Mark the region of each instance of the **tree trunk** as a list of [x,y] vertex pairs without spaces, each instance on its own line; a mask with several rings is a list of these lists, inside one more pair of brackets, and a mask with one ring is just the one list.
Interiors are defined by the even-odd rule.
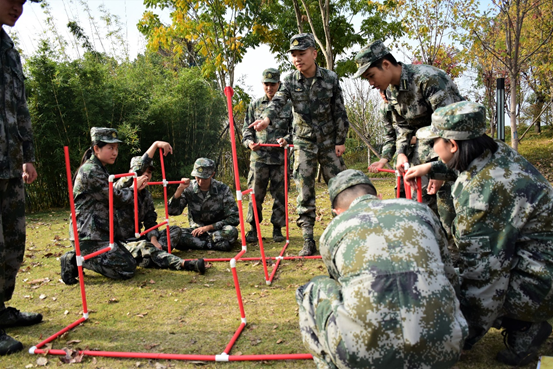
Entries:
[[540,134],[541,132],[541,115],[543,108],[544,103],[544,99],[540,97],[538,97],[535,108],[534,109],[534,113],[535,127],[534,129],[535,133]]
[[518,144],[517,121],[517,95],[518,77],[517,73],[510,72],[510,79],[511,83],[510,87],[511,91],[510,96],[510,115],[511,137],[511,146],[514,150],[518,152]]

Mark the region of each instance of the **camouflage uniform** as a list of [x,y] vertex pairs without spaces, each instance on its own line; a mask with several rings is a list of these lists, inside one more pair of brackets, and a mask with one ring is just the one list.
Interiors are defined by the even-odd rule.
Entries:
[[[167,243],[166,230],[160,231],[156,229],[149,232],[146,237],[138,240],[135,239],[135,222],[134,203],[130,205],[124,205],[117,208],[116,214],[122,237],[125,243],[122,243],[140,265],[144,267],[151,266],[179,270],[183,269],[183,259],[167,252]],[[152,194],[145,188],[138,192],[139,231],[144,228],[147,229],[157,225],[157,214],[154,206]],[[151,167],[151,159],[145,154],[141,157],[136,157],[131,160],[131,170],[137,173],[142,173],[149,167]],[[119,189],[124,188],[134,189],[128,186],[133,184],[133,177],[122,177],[113,187]],[[174,226],[170,228],[172,246],[178,244],[181,233],[180,227]],[[164,250],[157,249],[153,244],[149,242],[152,236],[157,237]]]
[[[184,191],[180,197],[176,199],[173,197],[169,200],[168,207],[169,214],[174,216],[182,214],[183,210],[188,206],[188,217],[190,228],[182,228],[182,233],[180,241],[175,247],[182,250],[193,249],[208,250],[229,251],[239,235],[236,226],[240,223],[238,209],[235,199],[227,185],[212,178],[210,188],[204,195],[195,179],[190,184]],[[214,164],[212,160],[201,158],[196,161],[192,175],[198,177],[208,174],[206,179],[214,173]],[[191,234],[194,229],[212,224],[215,230],[204,234],[199,237],[195,237]]]
[[[274,200],[271,218],[271,222],[276,229],[286,226],[285,215],[284,164],[284,148],[262,147],[256,151],[251,151],[250,158],[250,168],[247,187],[254,189],[259,223],[263,220],[262,206],[266,193],[269,180],[271,184],[269,189]],[[258,132],[248,126],[261,117],[270,100],[266,95],[249,104],[246,114],[242,131],[244,147],[249,148],[250,143],[277,144],[277,138],[284,138],[288,144],[292,144],[292,104],[288,102],[279,113],[277,117],[266,130]],[[270,68],[263,72],[263,82],[279,83],[281,78],[278,70]],[[255,227],[255,221],[251,202],[250,202],[246,221]]]
[[3,81],[0,85],[1,107],[2,114],[0,118],[0,179],[0,201],[1,209],[0,232],[0,309],[5,302],[10,300],[15,289],[16,275],[23,260],[25,247],[25,205],[24,186],[22,176],[23,163],[31,163],[35,161],[30,114],[27,107],[22,68],[19,54],[15,48],[12,40],[2,28],[0,32],[0,52]]
[[[345,145],[349,124],[343,100],[339,79],[336,73],[317,66],[316,73],[312,80],[306,78],[297,70],[285,77],[280,90],[275,95],[263,113],[263,118],[268,117],[272,123],[289,100],[292,102],[294,119],[293,124],[294,160],[293,175],[298,190],[297,205],[298,218],[297,223],[303,230],[303,238],[312,238],[316,215],[315,210],[315,182],[317,174],[317,163],[319,163],[324,179],[327,183],[333,177],[346,168],[342,157],[337,157],[335,151],[335,145]],[[313,35],[302,33],[291,38],[291,50],[304,50],[315,45]]]
[[[350,207],[332,221],[320,238],[320,251],[330,277],[320,276],[298,289],[296,296],[300,308],[299,313],[301,333],[305,345],[313,355],[318,368],[450,368],[460,357],[463,342],[468,333],[467,324],[461,312],[456,295],[458,277],[450,262],[445,237],[437,218],[427,206],[404,199],[379,200],[376,196],[368,194],[353,200]],[[350,186],[371,181],[359,171],[346,170],[330,181],[329,188],[331,198]]]
[[[109,246],[109,232],[110,228],[109,219],[109,172],[96,156],[92,155],[79,169],[74,184],[74,193],[75,213],[81,254],[84,256]],[[108,252],[87,260],[83,262],[83,267],[94,271],[112,279],[128,279],[133,277],[136,267],[136,263],[133,257],[121,242],[115,242],[113,249]],[[132,188],[114,189],[113,194],[114,210],[123,206],[134,206],[134,196]],[[91,132],[92,141],[98,141],[110,143],[119,141],[115,129],[92,127]],[[114,217],[114,240],[123,240],[117,217]],[[70,239],[74,245],[73,227],[71,218],[69,227],[70,233]]]
[[[452,189],[456,216],[453,223],[454,237],[460,252],[461,307],[471,329],[471,336],[468,341],[469,347],[484,335],[497,318],[505,317],[526,322],[543,322],[553,317],[553,189],[546,179],[524,158],[502,142],[497,142],[499,148],[493,153],[488,150],[471,162],[468,169],[460,173]],[[485,133],[485,108],[480,104],[465,102],[439,109],[434,113],[432,126],[420,132],[422,138],[443,137],[449,139],[464,140],[479,137]],[[431,176],[444,172],[446,166],[441,162],[432,163]]]
[[[399,86],[389,85],[386,91],[386,96],[389,103],[389,115],[393,124],[396,128],[396,155],[405,154],[413,166],[421,163],[436,160],[437,156],[430,146],[418,140],[413,148],[410,141],[420,127],[430,126],[432,114],[436,109],[465,99],[460,95],[457,87],[445,72],[437,68],[425,64],[411,65],[400,63],[402,69]],[[430,206],[440,218],[446,232],[450,227],[446,220],[453,218],[455,214],[447,214],[448,209],[452,209],[450,195],[447,191],[449,187],[442,188],[439,196],[426,194],[426,189],[428,182],[428,178],[423,176],[422,181],[423,202]],[[360,76],[376,61],[390,53],[389,49],[380,41],[375,41],[357,54],[355,59],[358,64],[359,69],[355,76]]]

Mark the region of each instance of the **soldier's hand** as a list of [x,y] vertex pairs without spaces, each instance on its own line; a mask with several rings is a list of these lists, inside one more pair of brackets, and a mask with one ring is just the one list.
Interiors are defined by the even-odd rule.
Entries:
[[210,225],[206,226],[205,226],[197,228],[192,231],[192,235],[195,237],[197,237],[209,231],[213,230],[213,227]]
[[248,128],[253,128],[257,131],[261,131],[267,128],[270,123],[270,119],[268,117],[261,120],[257,120],[248,126]]
[[385,166],[388,161],[387,159],[381,159],[377,162],[375,162],[369,165],[368,170],[368,171],[372,173],[376,173]]
[[287,142],[284,138],[278,138],[277,141],[281,147],[283,147],[287,146],[288,143]]
[[341,157],[342,155],[345,151],[345,145],[336,145],[335,148],[335,152],[337,157]]
[[442,186],[444,182],[443,180],[431,179],[430,178],[427,187],[427,193],[430,195],[436,194],[438,191]]
[[408,159],[406,155],[404,154],[400,154],[397,156],[396,167],[396,168],[402,176],[404,175],[405,171],[404,167],[405,163],[408,163]]
[[171,146],[168,142],[160,141],[156,141],[155,143],[158,149],[162,149],[163,151],[163,155],[166,156],[170,153],[171,155],[173,152],[173,150]]
[[182,194],[185,189],[189,187],[190,183],[190,179],[188,178],[181,178],[181,182],[177,188],[173,196],[175,198],[179,198]]
[[31,163],[24,163],[23,166],[23,172],[22,176],[24,183],[31,184],[38,176],[33,164]]
[[157,249],[162,250],[163,250],[162,246],[156,238],[155,240],[153,236],[150,241]]
[[258,151],[261,147],[259,143],[251,143],[250,142],[249,147],[252,151]]
[[143,175],[137,178],[137,183],[138,191],[140,191],[147,187],[148,183],[148,177],[147,175]]
[[427,163],[419,165],[409,168],[405,174],[405,179],[409,184],[411,187],[415,187],[416,189],[416,179],[417,177],[421,177],[428,174],[431,168],[431,163]]

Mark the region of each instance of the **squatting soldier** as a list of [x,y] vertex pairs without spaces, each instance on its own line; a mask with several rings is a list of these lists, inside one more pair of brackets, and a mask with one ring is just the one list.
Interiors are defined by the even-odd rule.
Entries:
[[[118,155],[118,146],[120,142],[115,129],[102,127],[92,127],[91,132],[92,145],[84,154],[74,182],[74,193],[75,213],[80,249],[83,256],[108,247],[110,242],[109,205],[109,174],[105,166],[114,163]],[[127,248],[127,244],[121,240],[123,239],[117,216],[113,218],[114,242],[113,249],[83,262],[83,268],[87,268],[112,279],[128,279],[133,277],[136,267],[135,258]],[[147,249],[151,260],[155,262],[158,267],[196,271],[202,272],[203,260],[198,264],[165,257],[166,252],[155,248],[150,242],[142,241],[140,248]],[[67,284],[76,284],[78,273],[75,251],[69,251],[60,257],[62,281]],[[134,206],[134,191],[131,187],[113,188],[113,203],[115,208]],[[157,140],[148,151],[154,152],[159,148],[163,149],[165,155],[172,152],[171,145]],[[137,179],[138,188],[143,188],[147,182],[147,176],[142,176]],[[71,218],[70,223],[70,239],[74,247],[75,239]]]
[[[33,164],[35,160],[30,114],[27,106],[22,67],[19,53],[14,47],[14,43],[2,27],[0,29],[0,57],[2,80],[0,86],[1,108],[0,121],[0,204],[1,209],[0,228],[0,356],[10,354],[24,349],[22,343],[7,335],[3,328],[32,325],[42,321],[42,315],[35,313],[24,313],[12,307],[6,307],[5,303],[11,299],[15,288],[16,276],[24,257],[26,233],[25,222],[25,206],[24,183],[31,184],[38,176]],[[0,0],[0,26],[13,27],[23,12],[23,1]]]
[[188,205],[189,228],[183,228],[180,240],[174,247],[183,250],[191,249],[225,251],[230,251],[239,234],[236,227],[239,223],[238,207],[229,187],[225,184],[214,179],[215,171],[215,164],[212,160],[205,158],[198,158],[195,163],[191,175],[196,179],[191,181],[187,178],[182,178],[183,183],[179,185],[173,196],[169,201],[168,207],[170,215],[180,215]]
[[[205,262],[201,259],[186,261],[175,255],[168,253],[166,230],[160,231],[154,229],[138,240],[135,237],[135,215],[134,204],[122,206],[117,209],[116,214],[125,246],[131,253],[140,267],[150,267],[169,268],[177,270],[193,270],[205,274]],[[151,181],[153,169],[152,156],[161,148],[165,148],[163,152],[169,152],[170,144],[157,140],[142,157],[137,156],[131,159],[131,171],[140,176],[145,176],[146,180],[138,190],[138,211],[139,231],[144,228],[148,229],[157,225],[157,216],[152,196],[146,185]],[[180,227],[171,225],[170,230],[171,244],[177,244],[182,232]],[[115,183],[114,188],[120,188],[129,187],[133,182],[132,177],[123,177]]]
[[[385,92],[386,98],[389,103],[389,116],[397,132],[397,137],[395,142],[397,159],[396,168],[403,176],[405,163],[410,163],[414,165],[431,161],[437,158],[429,146],[416,142],[416,132],[419,128],[431,125],[431,115],[436,109],[465,99],[460,95],[457,87],[445,72],[437,68],[423,64],[415,65],[404,64],[397,61],[382,41],[375,41],[363,49],[356,55],[355,60],[358,66],[358,70],[354,76],[367,79],[372,87]],[[428,183],[426,176],[423,180],[423,202],[428,205],[438,214],[438,207],[451,208],[446,204],[436,204],[436,193],[442,182]],[[382,168],[390,160],[387,155],[378,162],[370,165],[375,168]],[[449,225],[444,220],[452,217],[447,216],[441,219],[445,229],[449,231]],[[439,197],[450,201],[450,194],[447,193]]]
[[[262,206],[270,180],[270,191],[274,201],[272,210],[271,221],[273,225],[273,240],[278,243],[285,240],[280,229],[286,225],[285,215],[284,160],[285,151],[281,148],[269,147],[262,147],[258,144],[292,143],[292,104],[288,102],[265,131],[256,132],[253,128],[249,127],[253,122],[261,117],[263,112],[280,87],[280,72],[276,69],[270,68],[263,71],[262,85],[265,92],[264,96],[249,104],[246,115],[243,128],[243,145],[251,150],[250,159],[250,169],[248,177],[248,188],[253,188],[255,192],[255,197],[260,223],[263,219]],[[252,226],[246,237],[246,242],[257,242],[255,219],[253,212],[252,202],[250,202],[246,221]]]
[[553,327],[546,321],[553,316],[553,188],[545,178],[524,158],[504,143],[495,141],[486,134],[485,106],[470,102],[459,102],[436,110],[432,117],[432,125],[417,132],[418,140],[430,140],[441,161],[429,163],[411,168],[405,177],[412,182],[418,176],[427,174],[432,178],[445,179],[444,175],[456,177],[452,190],[456,215],[453,221],[454,238],[459,250],[460,294],[461,308],[470,328],[470,334],[465,343],[465,349],[469,349],[493,326],[497,328],[503,327],[507,349],[498,353],[497,360],[510,365],[525,365],[536,358],[538,349],[551,333]]
[[320,253],[330,276],[318,276],[297,290],[296,297],[299,306],[300,327],[303,340],[319,368],[451,368],[460,357],[464,340],[468,333],[468,326],[461,312],[457,298],[458,278],[450,262],[445,235],[435,214],[425,205],[405,199],[380,200],[371,182],[361,171],[348,169],[330,180],[329,191],[333,212],[338,215],[328,226],[320,239]]
[[345,168],[342,156],[345,150],[345,143],[349,125],[337,74],[331,71],[319,67],[316,63],[317,52],[313,35],[309,33],[302,33],[291,37],[289,51],[296,71],[285,77],[283,84],[263,113],[261,119],[255,121],[251,126],[257,131],[265,130],[278,116],[289,99],[292,103],[293,111],[294,170],[293,174],[299,194],[297,199],[298,225],[302,230],[304,245],[299,255],[308,256],[316,253],[316,246],[313,237],[313,229],[316,217],[315,196],[315,184],[318,162],[326,183]]

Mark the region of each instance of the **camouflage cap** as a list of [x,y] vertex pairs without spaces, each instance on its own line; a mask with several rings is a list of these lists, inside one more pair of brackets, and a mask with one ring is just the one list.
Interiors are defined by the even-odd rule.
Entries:
[[[136,156],[131,159],[130,166],[131,170],[137,173],[141,170],[142,166],[142,156]],[[149,168],[153,171],[155,168],[153,164],[153,162],[152,161],[148,167]]]
[[377,40],[360,50],[355,57],[355,61],[357,65],[358,69],[353,78],[357,78],[361,76],[370,67],[372,63],[391,53],[389,49],[384,45],[383,41]]
[[279,83],[280,81],[280,73],[278,69],[272,68],[267,68],[269,69],[264,70],[262,74],[263,75],[262,82],[263,83]]
[[339,173],[334,177],[329,180],[328,187],[331,204],[333,204],[335,198],[343,191],[352,186],[360,184],[367,184],[375,188],[370,180],[362,171],[358,170],[351,169],[347,169]]
[[473,139],[484,135],[486,131],[486,113],[485,108],[482,104],[466,101],[461,101],[447,106],[436,109],[432,116],[432,122],[431,126],[422,128],[417,131],[417,138],[423,140],[428,140],[440,137],[448,139],[463,140]]
[[103,127],[92,127],[90,133],[92,142],[116,143],[123,142],[118,139],[118,133],[116,129]]
[[302,34],[297,34],[293,36],[290,40],[290,49],[287,51],[290,52],[294,50],[306,50],[311,47],[316,47],[315,44],[314,36],[310,33],[300,33]]
[[195,161],[193,171],[191,172],[191,176],[206,179],[212,176],[215,171],[215,164],[213,160],[206,158],[200,158]]

